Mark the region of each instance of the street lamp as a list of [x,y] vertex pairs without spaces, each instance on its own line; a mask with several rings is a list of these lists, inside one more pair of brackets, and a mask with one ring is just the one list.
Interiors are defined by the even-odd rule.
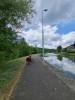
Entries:
[[42,56],[44,60],[44,32],[43,25],[44,21],[43,20],[43,16],[44,12],[48,11],[48,9],[44,9],[43,11],[42,9]]

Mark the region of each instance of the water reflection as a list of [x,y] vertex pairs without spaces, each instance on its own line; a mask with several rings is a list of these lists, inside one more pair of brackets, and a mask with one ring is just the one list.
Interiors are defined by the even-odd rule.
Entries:
[[61,55],[52,54],[52,53],[47,55],[49,56],[44,58],[47,62],[51,64],[58,69],[63,71],[65,73],[63,74],[69,77],[71,77],[75,79],[75,63],[67,58],[61,56]]
[[61,55],[57,55],[57,59],[61,61],[63,60],[63,57]]

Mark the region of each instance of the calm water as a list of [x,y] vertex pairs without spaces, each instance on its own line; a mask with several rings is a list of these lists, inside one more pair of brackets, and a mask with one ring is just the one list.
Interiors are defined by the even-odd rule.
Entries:
[[71,77],[71,78],[75,79],[75,62],[74,62],[67,58],[63,57],[63,58],[59,55],[51,53],[52,54],[46,54],[46,56],[44,58],[46,61],[55,67],[59,70],[63,71],[65,76]]

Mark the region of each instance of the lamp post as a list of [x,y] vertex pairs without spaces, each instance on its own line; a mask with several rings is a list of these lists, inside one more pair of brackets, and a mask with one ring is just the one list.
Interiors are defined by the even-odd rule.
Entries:
[[44,21],[43,18],[44,12],[48,11],[48,9],[44,9],[43,11],[42,9],[42,56],[44,60],[44,32],[43,25]]

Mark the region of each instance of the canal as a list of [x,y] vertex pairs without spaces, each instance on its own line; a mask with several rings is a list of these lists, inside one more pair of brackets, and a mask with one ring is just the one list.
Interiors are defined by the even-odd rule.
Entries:
[[52,53],[49,53],[45,55],[44,60],[47,61],[47,62],[58,70],[62,71],[64,74],[66,76],[70,78],[71,78],[75,79],[75,62],[74,62],[71,60],[67,58],[63,57],[60,55]]

